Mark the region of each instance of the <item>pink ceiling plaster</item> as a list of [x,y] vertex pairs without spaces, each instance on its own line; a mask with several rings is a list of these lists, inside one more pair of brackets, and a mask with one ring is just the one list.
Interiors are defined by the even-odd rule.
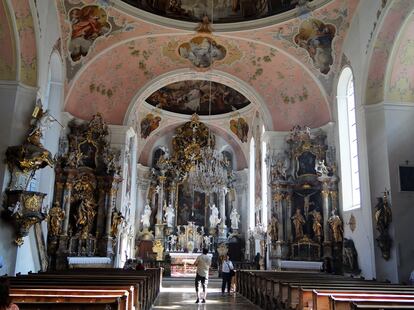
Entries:
[[[246,38],[259,41],[264,43],[273,45],[278,48],[288,53],[300,62],[318,78],[324,86],[329,96],[332,95],[332,82],[337,70],[340,66],[340,56],[344,39],[346,35],[352,18],[358,4],[359,0],[354,0],[344,1],[338,0],[331,2],[323,7],[303,16],[285,22],[261,29],[246,31],[228,35]],[[322,74],[316,66],[309,54],[305,49],[301,48],[294,42],[294,37],[299,33],[299,27],[303,21],[310,18],[313,18],[334,25],[336,29],[336,33],[332,43],[333,55],[334,62],[328,75]]]
[[0,62],[0,80],[16,80],[16,50],[14,37],[13,30],[7,5],[5,1],[1,1],[0,4]]
[[34,30],[33,21],[30,9],[29,1],[12,0],[12,4],[15,16],[19,35],[20,55],[21,60],[20,65],[20,80],[24,83],[30,86],[37,86],[37,69],[36,50],[37,52],[36,43],[36,35]]
[[[241,149],[239,144],[235,142],[234,138],[226,131],[221,128],[209,125],[213,133],[223,138],[233,149],[236,157],[237,165],[236,170],[240,170],[247,167],[247,161],[245,157],[242,149]],[[139,161],[138,162],[144,165],[148,166],[151,164],[149,161],[151,157],[151,153],[154,145],[156,141],[167,133],[170,132],[181,124],[173,124],[163,128],[156,134],[150,137],[143,148],[139,157]]]
[[398,37],[394,34],[398,33],[404,21],[414,8],[414,1],[410,0],[397,0],[392,3],[392,7],[388,11],[385,17],[381,28],[376,39],[370,63],[366,94],[366,104],[372,104],[380,102],[384,99],[384,81],[391,50],[394,45],[394,40]]
[[[77,91],[72,91],[67,99],[66,110],[78,117],[88,119],[97,112],[101,112],[110,123],[121,124],[128,106],[136,92],[148,82],[160,75],[176,69],[188,67],[188,63],[180,61],[159,54],[163,44],[168,44],[169,36],[148,38],[125,43],[110,50],[93,61],[71,88]],[[259,44],[243,41],[229,40],[224,41],[217,35],[216,39],[219,44],[236,45],[243,53],[243,58],[227,66],[226,59],[215,64],[213,68],[231,74],[248,83],[264,98],[273,117],[274,129],[279,130],[288,130],[297,124],[313,127],[321,126],[329,121],[330,117],[326,101],[319,87],[309,73],[305,71],[299,64],[275,50]],[[180,41],[186,41],[192,36],[181,36]]]
[[387,100],[403,102],[414,102],[414,29],[414,16],[411,15],[406,27],[405,26],[404,32],[399,41],[399,45],[396,51],[396,55],[394,59],[394,63],[389,67],[392,68],[392,72],[390,76],[389,87],[388,91],[386,92],[387,96]]

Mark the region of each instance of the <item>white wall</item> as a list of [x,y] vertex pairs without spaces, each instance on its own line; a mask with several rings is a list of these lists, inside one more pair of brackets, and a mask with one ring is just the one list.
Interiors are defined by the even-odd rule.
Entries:
[[[0,97],[2,101],[0,108],[0,153],[3,160],[7,146],[18,145],[23,143],[28,131],[29,127],[30,116],[33,110],[38,90],[43,102],[46,95],[50,55],[51,55],[53,46],[59,37],[59,27],[56,8],[54,0],[44,0],[36,2],[37,10],[33,0],[30,0],[33,20],[35,26],[37,51],[38,84],[38,88],[28,87],[18,82],[0,81]],[[14,237],[14,231],[12,227],[0,219],[0,255],[4,257],[5,266],[0,269],[0,274],[6,273],[13,274],[17,272],[38,271],[40,267],[36,242],[32,228],[23,246],[18,249],[13,243]],[[8,184],[9,174],[2,159],[0,162],[0,182],[3,192]],[[42,189],[46,189],[49,196],[54,181],[49,179],[51,184],[42,184]]]

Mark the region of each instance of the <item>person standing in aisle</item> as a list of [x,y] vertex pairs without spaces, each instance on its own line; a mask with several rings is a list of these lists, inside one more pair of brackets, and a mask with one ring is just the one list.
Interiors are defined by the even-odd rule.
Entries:
[[[203,250],[203,254],[199,255],[195,261],[194,264],[197,266],[195,282],[195,288],[197,296],[196,303],[200,303],[200,298],[201,296],[201,303],[205,303],[206,302],[207,290],[209,271],[209,269],[211,265],[211,257],[207,255],[209,250],[204,248]],[[199,292],[199,289],[200,281],[203,291],[200,297]]]
[[224,296],[226,285],[227,287],[228,294],[230,294],[231,283],[232,277],[234,274],[234,267],[231,261],[230,260],[228,255],[226,255],[224,261],[223,259],[222,268],[222,289],[221,287],[222,292],[222,296]]

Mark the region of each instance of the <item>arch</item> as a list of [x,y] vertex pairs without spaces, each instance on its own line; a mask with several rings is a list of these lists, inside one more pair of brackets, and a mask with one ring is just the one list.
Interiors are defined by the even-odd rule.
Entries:
[[[250,102],[252,103],[238,112],[241,113],[251,109],[253,104],[254,105],[258,106],[263,116],[267,128],[273,128],[273,124],[270,113],[264,100],[255,90],[254,88],[245,82],[234,76],[225,72],[213,69],[207,72],[196,72],[188,68],[184,69],[179,69],[165,73],[148,82],[135,94],[130,103],[124,118],[124,124],[126,125],[131,124],[134,117],[135,117],[134,112],[139,110],[140,105],[145,104],[150,109],[154,108],[145,101],[152,93],[169,84],[187,80],[206,80],[221,83],[236,90],[246,97]],[[207,117],[210,119],[214,119],[227,118],[230,113]],[[168,111],[163,111],[164,114],[179,115]],[[201,120],[206,119],[206,116],[200,116]]]
[[414,11],[414,1],[410,0],[394,0],[391,4],[383,18],[375,40],[372,44],[369,61],[368,72],[365,89],[365,105],[373,104],[381,102],[385,99],[385,85],[387,70],[390,64],[390,58],[397,38],[396,34],[400,33],[402,27],[408,16]]
[[412,13],[401,28],[401,30],[394,45],[386,73],[385,84],[385,99],[389,102],[395,102],[414,103],[414,63],[412,53],[414,46],[414,16]]
[[[173,132],[175,128],[184,122],[175,122],[158,130],[154,133],[152,133],[150,137],[140,149],[139,149],[137,158],[139,163],[146,166],[151,166],[152,153],[157,140],[169,133]],[[212,124],[206,123],[214,134],[218,135],[226,141],[230,146],[233,150],[233,154],[235,154],[237,164],[235,169],[239,170],[243,169],[247,167],[247,162],[244,151],[238,143],[225,131],[219,127]]]
[[2,31],[2,42],[0,46],[0,80],[17,80],[17,69],[18,65],[17,58],[16,33],[16,29],[14,19],[11,14],[11,11],[8,5],[7,1],[0,1],[0,28]]

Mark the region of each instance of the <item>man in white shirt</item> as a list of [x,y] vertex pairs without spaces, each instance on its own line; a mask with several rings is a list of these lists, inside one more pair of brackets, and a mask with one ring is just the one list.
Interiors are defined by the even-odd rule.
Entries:
[[205,303],[206,296],[207,294],[207,290],[206,292],[208,281],[209,269],[211,265],[211,257],[207,255],[208,253],[208,249],[203,249],[203,254],[197,257],[196,261],[194,263],[197,267],[195,282],[195,288],[197,296],[196,303],[199,303],[199,285],[201,281],[203,292],[201,296],[201,303]]

